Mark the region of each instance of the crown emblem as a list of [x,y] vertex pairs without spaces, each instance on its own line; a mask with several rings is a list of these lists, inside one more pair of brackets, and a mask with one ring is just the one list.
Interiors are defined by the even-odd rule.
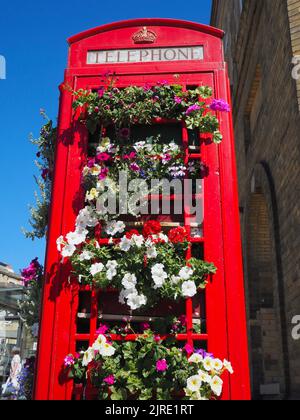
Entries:
[[153,43],[155,42],[157,38],[157,34],[153,31],[147,29],[147,27],[143,27],[143,29],[142,29],[133,35],[132,40],[133,38],[134,43],[139,44],[144,44]]

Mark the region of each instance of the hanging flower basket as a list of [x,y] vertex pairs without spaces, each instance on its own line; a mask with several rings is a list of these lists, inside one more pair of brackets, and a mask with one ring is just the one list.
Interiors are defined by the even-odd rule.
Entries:
[[175,341],[170,337],[167,342],[162,341],[160,337],[155,335],[151,330],[147,330],[133,342],[110,343],[110,337],[100,334],[93,345],[75,357],[71,354],[65,358],[65,366],[69,376],[78,380],[88,380],[93,387],[98,391],[98,399],[105,400],[176,400],[180,399],[189,400],[209,400],[219,398],[222,392],[223,384],[222,376],[225,372],[234,373],[231,364],[226,360],[217,359],[203,351],[192,349],[188,356],[184,349],[178,348]]
[[[168,235],[163,234],[160,223],[156,221],[150,221],[145,223],[142,235],[136,230],[129,231],[110,247],[99,247],[97,240],[83,241],[82,235],[76,233],[67,235],[67,243],[62,240],[59,244],[62,248],[62,254],[66,256],[70,251],[70,247],[74,248],[70,257],[74,273],[79,279],[81,284],[88,284],[102,289],[112,288],[120,291],[119,299],[122,304],[127,304],[132,311],[152,307],[162,299],[178,300],[195,296],[199,288],[205,288],[208,276],[216,273],[216,267],[212,264],[193,258],[186,263],[186,252],[188,247],[187,234],[186,230],[181,227],[170,230]],[[125,224],[121,222],[111,222],[107,228],[108,233],[113,236],[125,230]]]

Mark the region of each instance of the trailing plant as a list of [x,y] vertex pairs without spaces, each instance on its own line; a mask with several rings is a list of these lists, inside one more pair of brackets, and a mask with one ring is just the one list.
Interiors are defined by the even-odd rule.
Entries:
[[110,337],[100,334],[93,345],[86,350],[74,356],[69,354],[65,359],[64,363],[69,376],[82,381],[89,379],[92,385],[98,390],[100,400],[126,400],[130,399],[145,400],[171,400],[175,399],[194,400],[207,400],[216,399],[222,395],[223,380],[221,378],[225,371],[233,373],[232,365],[226,360],[216,359],[202,350],[196,350],[187,345],[185,349],[179,348],[175,340],[171,337],[164,341],[150,330],[147,330],[133,342],[127,342],[111,343]]
[[34,177],[39,190],[39,192],[35,192],[35,196],[36,204],[29,207],[30,211],[30,218],[29,222],[32,228],[32,231],[30,231],[23,229],[25,236],[33,240],[36,238],[40,239],[45,237],[47,231],[51,189],[52,179],[54,164],[54,158],[57,130],[52,121],[47,116],[44,110],[41,110],[41,114],[46,121],[46,123],[41,128],[39,137],[35,140],[31,135],[30,142],[39,148],[36,156],[37,158],[35,163],[40,173],[39,177]]
[[21,271],[21,274],[24,286],[24,292],[23,297],[21,301],[19,301],[19,314],[22,320],[30,331],[33,337],[37,337],[38,332],[39,316],[40,307],[41,301],[41,293],[43,281],[43,267],[39,263],[37,258],[33,259],[29,266]]

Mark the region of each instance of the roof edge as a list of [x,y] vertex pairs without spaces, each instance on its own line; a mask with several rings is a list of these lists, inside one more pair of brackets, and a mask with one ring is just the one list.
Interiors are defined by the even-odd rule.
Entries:
[[214,36],[222,39],[224,35],[224,31],[214,27],[194,22],[177,19],[155,18],[138,18],[140,19],[135,19],[120,21],[102,25],[82,32],[72,36],[68,38],[68,44],[71,45],[74,43],[95,35],[102,32],[134,26],[177,26],[197,30]]

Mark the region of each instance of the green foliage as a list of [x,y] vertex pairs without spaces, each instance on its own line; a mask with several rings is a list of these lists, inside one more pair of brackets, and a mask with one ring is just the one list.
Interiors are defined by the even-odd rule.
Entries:
[[38,148],[37,159],[35,163],[41,174],[39,177],[34,177],[39,191],[34,193],[36,204],[29,206],[30,214],[30,218],[29,222],[33,230],[30,231],[22,229],[26,237],[33,240],[36,238],[40,239],[46,236],[47,231],[50,200],[52,179],[54,164],[54,158],[57,130],[53,125],[53,121],[49,120],[44,111],[41,111],[42,115],[47,122],[43,126],[40,132],[40,136],[36,139],[31,136],[30,141]]

